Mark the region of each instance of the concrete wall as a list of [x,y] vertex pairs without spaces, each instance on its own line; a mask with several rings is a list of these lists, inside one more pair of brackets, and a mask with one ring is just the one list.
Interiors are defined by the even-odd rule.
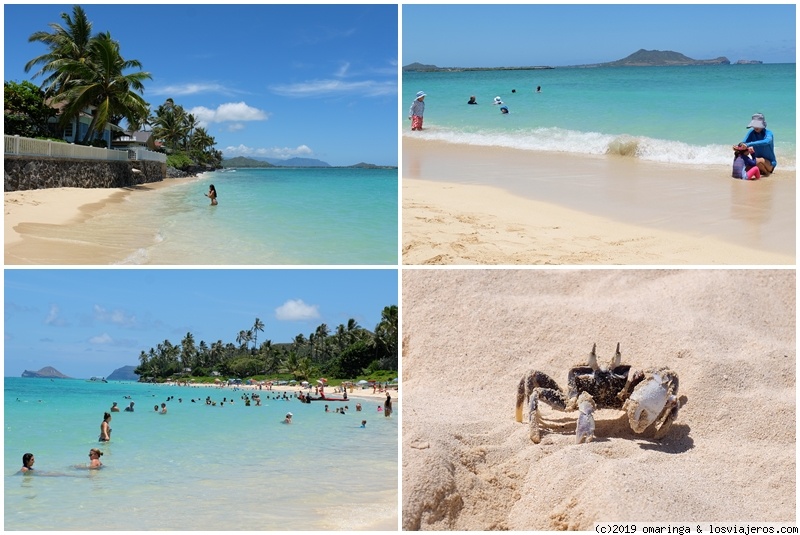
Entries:
[[150,161],[101,161],[6,155],[4,159],[5,178],[4,185],[4,192],[25,190],[64,187],[91,188],[109,188],[128,187],[145,183],[161,181],[166,177],[166,163]]

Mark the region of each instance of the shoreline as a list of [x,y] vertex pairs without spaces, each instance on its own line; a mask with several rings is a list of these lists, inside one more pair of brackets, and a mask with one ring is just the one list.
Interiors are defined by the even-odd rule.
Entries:
[[638,265],[680,264],[793,265],[795,261],[795,172],[785,171],[753,184],[721,176],[719,169],[697,170],[621,157],[597,157],[568,154],[554,154],[494,147],[479,147],[403,137],[403,264],[490,264],[585,264]]
[[110,213],[113,206],[122,204],[130,195],[155,192],[203,178],[199,175],[180,178],[167,178],[161,181],[123,188],[55,188],[9,192],[4,193],[4,254],[5,264],[17,265],[32,264],[113,264],[123,261],[135,252],[136,248],[124,247],[110,243],[98,243],[89,239],[76,239],[66,236],[59,236],[59,230],[72,229],[101,214]]
[[[166,382],[164,383],[154,383],[158,386],[179,387],[185,387],[192,388],[196,387],[207,388],[215,388],[221,390],[252,390],[258,392],[289,392],[293,393],[310,390],[309,389],[296,385],[276,385],[271,389],[263,388],[259,388],[259,385],[235,385],[202,383],[188,384],[180,384],[172,382]],[[348,390],[348,398],[377,399],[385,399],[386,391],[377,391],[373,394],[369,388],[359,390],[353,389],[353,391]],[[393,406],[400,401],[399,389],[394,389],[390,388],[389,391],[392,397],[392,402]],[[342,394],[339,392],[335,392],[333,388],[328,387],[327,390],[336,397]]]

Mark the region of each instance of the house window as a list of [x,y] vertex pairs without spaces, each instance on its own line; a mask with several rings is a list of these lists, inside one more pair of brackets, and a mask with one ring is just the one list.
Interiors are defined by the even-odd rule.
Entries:
[[70,123],[64,128],[63,137],[65,138],[69,138],[73,136],[73,125],[74,124]]

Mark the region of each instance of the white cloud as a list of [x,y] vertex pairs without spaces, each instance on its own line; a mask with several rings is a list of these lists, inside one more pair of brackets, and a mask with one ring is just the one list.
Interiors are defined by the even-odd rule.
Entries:
[[185,84],[179,84],[152,89],[148,89],[148,92],[154,95],[164,95],[170,97],[190,95],[205,93],[233,94],[237,92],[217,83],[187,83]]
[[110,344],[114,341],[106,332],[101,335],[96,336],[89,339],[89,343],[94,344]]
[[306,157],[313,155],[313,150],[304,144],[294,148],[287,147],[255,148],[242,145],[237,146],[229,146],[222,150],[225,158],[229,158],[237,156],[251,156],[268,157],[284,159],[301,156]]
[[241,123],[234,123],[229,125],[228,124],[227,130],[230,132],[235,132],[241,130],[245,128],[245,125]]
[[290,97],[314,97],[349,94],[354,98],[384,96],[397,94],[397,84],[396,80],[386,81],[377,81],[373,80],[348,82],[334,79],[328,80],[317,80],[306,82],[271,86],[270,89],[278,95]]
[[48,315],[45,320],[45,325],[62,326],[67,326],[68,322],[60,317],[60,310],[58,306],[52,303]]
[[315,319],[319,317],[318,305],[307,305],[301,300],[289,300],[281,306],[276,309],[276,319],[283,321],[297,321]]
[[340,68],[336,73],[335,76],[338,77],[342,77],[346,76],[347,73],[350,66],[350,62],[343,62],[343,63]]
[[270,114],[262,110],[250,106],[243,102],[229,103],[222,104],[215,109],[211,109],[201,106],[190,109],[188,112],[194,115],[202,127],[211,123],[255,121],[260,121],[267,120]]
[[133,327],[137,325],[137,320],[135,316],[127,314],[124,310],[115,310],[111,311],[104,308],[99,305],[95,305],[93,306],[95,320],[102,322],[107,322],[126,327]]

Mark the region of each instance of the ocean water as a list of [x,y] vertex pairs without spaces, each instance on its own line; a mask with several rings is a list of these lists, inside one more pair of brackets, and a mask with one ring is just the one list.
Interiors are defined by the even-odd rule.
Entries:
[[[403,135],[480,146],[498,146],[551,153],[612,154],[676,164],[731,166],[732,146],[743,139],[752,113],[763,113],[774,135],[778,168],[796,169],[796,64],[602,68],[563,68],[517,71],[475,71],[420,73],[403,73],[403,113],[406,117],[417,90],[427,92],[423,132],[410,132],[410,121],[404,116]],[[511,112],[504,116],[492,101],[499,95]],[[479,105],[465,104],[471,95],[475,95]],[[541,93],[534,92],[541,85]]]
[[[94,383],[76,379],[62,380],[5,378],[4,418],[4,526],[6,530],[310,530],[371,529],[398,516],[398,417],[386,418],[376,410],[380,400],[351,399],[348,414],[324,413],[324,404],[268,399],[279,392],[260,391],[264,405],[246,407],[239,391],[118,382]],[[126,394],[135,402],[136,412],[112,413],[112,441],[98,443],[100,422],[113,401],[127,407]],[[88,463],[88,450],[98,447],[104,452],[102,470],[88,471],[73,466]],[[24,452],[34,452],[36,476],[17,475]],[[213,407],[201,402],[208,396],[217,401],[233,398],[236,403]],[[166,415],[155,414],[153,407],[171,397]],[[293,425],[280,423],[288,410],[295,416]],[[363,411],[355,412],[355,402],[362,401]],[[367,419],[366,428],[360,428],[361,419]],[[58,477],[41,477],[48,472]]]
[[[113,240],[126,240],[120,229],[137,229],[130,243],[133,252],[120,264],[294,265],[392,265],[397,263],[398,207],[397,169],[296,168],[276,169],[272,168],[205,173],[196,180],[159,191],[156,195],[133,194],[126,197],[122,206],[89,220],[84,231],[94,236],[108,235]],[[205,195],[210,184],[215,184],[220,205],[212,207]]]

